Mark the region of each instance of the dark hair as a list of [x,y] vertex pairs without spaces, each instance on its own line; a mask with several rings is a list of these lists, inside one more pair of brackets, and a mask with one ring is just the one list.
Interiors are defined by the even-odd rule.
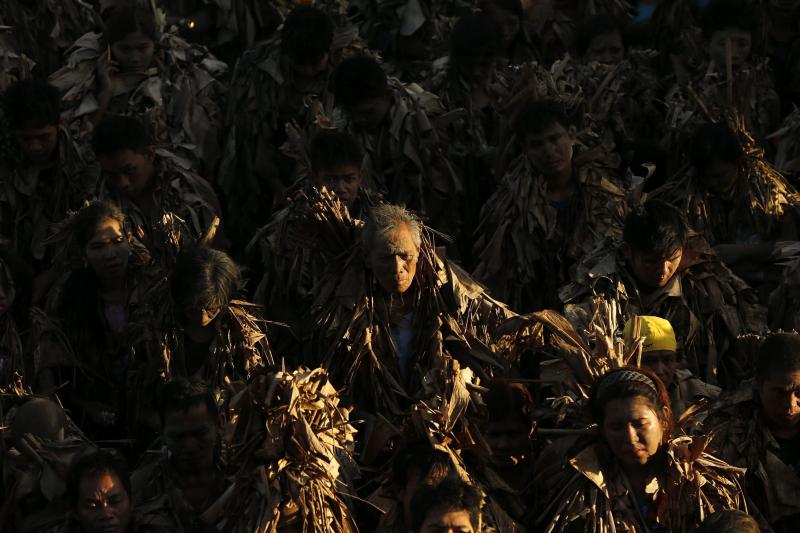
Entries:
[[185,309],[189,307],[195,307],[199,308],[211,305],[217,305],[223,308],[233,299],[241,284],[240,272],[238,267],[228,255],[223,252],[202,246],[186,249],[178,255],[171,277],[170,284],[172,297],[179,309]]
[[478,7],[482,10],[486,10],[493,7],[512,13],[520,19],[522,19],[525,15],[521,0],[481,0]]
[[404,441],[399,444],[392,459],[391,470],[391,477],[392,483],[398,486],[405,486],[409,480],[411,472],[419,473],[420,485],[435,485],[455,475],[451,457],[447,453],[432,448],[429,441],[425,440]]
[[501,419],[510,416],[514,416],[519,417],[528,423],[532,423],[533,399],[529,392],[521,383],[497,382],[490,383],[488,391],[484,396],[484,401],[487,407],[490,419]]
[[465,511],[469,514],[472,525],[478,528],[481,505],[481,496],[479,491],[474,487],[460,480],[449,480],[432,487],[421,487],[412,498],[411,507],[413,522],[413,530],[419,531],[427,516],[434,510],[449,510]]
[[459,18],[453,28],[450,41],[450,49],[451,61],[460,62],[466,59],[477,57],[496,57],[500,52],[500,30],[494,20],[482,13],[470,12]]
[[755,366],[755,375],[757,379],[763,381],[778,373],[788,373],[800,371],[800,336],[796,333],[776,333],[768,336],[761,344],[758,350]]
[[624,242],[634,251],[647,254],[662,254],[666,256],[685,246],[688,239],[688,228],[680,212],[672,206],[661,201],[650,200],[630,213],[625,220],[623,235]]
[[742,511],[738,510],[722,510],[709,515],[700,525],[696,531],[698,533],[760,533],[760,529],[757,521],[753,517]]
[[599,36],[618,32],[625,47],[625,37],[622,24],[616,17],[608,14],[598,14],[581,21],[576,28],[574,41],[577,54],[581,57],[585,55],[593,39]]
[[105,118],[96,126],[93,134],[92,147],[96,156],[112,155],[125,150],[140,152],[152,146],[153,142],[148,127],[138,118],[126,116],[112,115]]
[[518,140],[523,141],[529,135],[537,135],[555,124],[559,124],[566,129],[570,128],[572,124],[565,111],[563,105],[554,100],[535,100],[529,102],[523,106],[516,118],[514,126]]
[[352,165],[360,168],[363,161],[363,152],[357,140],[350,133],[329,129],[322,129],[311,139],[309,151],[312,169],[315,173],[327,169],[331,169],[348,165]]
[[15,294],[13,303],[8,311],[19,329],[26,329],[30,319],[29,313],[32,301],[34,280],[31,267],[21,257],[14,249],[8,246],[2,245],[0,248],[0,259],[6,266],[12,279],[10,280],[13,284]]
[[7,88],[3,96],[3,111],[11,129],[22,129],[28,127],[42,127],[52,125],[58,125],[60,117],[61,99],[58,89],[42,80],[21,80],[13,83]]
[[67,497],[74,508],[78,503],[80,483],[83,478],[90,475],[97,475],[105,473],[116,475],[119,479],[129,496],[131,495],[131,480],[128,466],[122,456],[110,451],[101,449],[92,451],[76,456],[71,462],[68,469],[66,480]]
[[369,99],[383,97],[388,86],[387,77],[380,65],[374,59],[364,56],[356,56],[345,60],[337,67],[333,74],[332,85],[335,98],[337,104],[349,107]]
[[117,221],[124,229],[125,223],[125,216],[121,209],[114,204],[103,201],[94,201],[80,210],[76,215],[72,223],[73,231],[77,245],[82,249],[89,243],[94,236],[97,228],[101,222],[111,219]]
[[728,29],[738,29],[752,33],[756,32],[756,21],[757,19],[755,11],[747,0],[714,0],[701,12],[702,28],[703,34],[709,40],[714,33]]
[[159,397],[159,414],[162,424],[169,412],[185,412],[197,405],[206,405],[210,416],[216,418],[219,410],[212,390],[207,383],[198,379],[188,379],[181,376],[170,381],[162,386]]
[[105,42],[110,45],[124,38],[125,36],[136,33],[141,33],[146,37],[156,42],[159,40],[158,30],[154,15],[151,10],[131,3],[116,7],[109,12],[109,16],[105,22],[105,28],[103,34]]
[[[602,426],[605,416],[606,405],[611,401],[624,398],[643,397],[659,418],[664,428],[664,436],[669,437],[672,427],[672,415],[670,399],[666,387],[651,369],[628,366],[623,368],[611,370],[595,382],[589,396],[589,405],[592,416],[597,423]],[[635,375],[636,379],[630,379],[626,377]]]
[[53,441],[59,440],[59,433],[67,427],[67,417],[63,407],[52,400],[44,398],[32,398],[18,407],[11,423],[11,433],[12,439],[20,439],[26,434],[32,434],[38,438]]
[[293,9],[287,16],[283,24],[283,28],[281,32],[281,52],[289,57],[296,63],[302,65],[312,65],[318,63],[325,54],[329,52],[333,39],[333,24],[329,16],[320,9],[308,6],[301,6]]
[[691,164],[700,171],[705,170],[713,162],[717,161],[738,163],[743,156],[744,151],[736,135],[727,125],[720,123],[706,123],[696,128],[691,138],[690,157]]

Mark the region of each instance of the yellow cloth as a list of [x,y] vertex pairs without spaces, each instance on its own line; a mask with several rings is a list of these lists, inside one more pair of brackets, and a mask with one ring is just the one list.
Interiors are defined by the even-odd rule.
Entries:
[[[669,321],[659,317],[651,316],[639,316],[641,326],[640,335],[644,338],[643,349],[643,353],[655,351],[677,351],[677,343],[674,331]],[[632,342],[634,320],[632,319],[626,323],[623,334],[626,343]]]

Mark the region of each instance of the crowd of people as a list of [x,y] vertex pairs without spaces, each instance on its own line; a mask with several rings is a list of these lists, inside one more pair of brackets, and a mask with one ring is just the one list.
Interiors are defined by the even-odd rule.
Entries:
[[14,533],[497,532],[800,532],[800,29],[800,1],[784,0],[0,0],[0,530]]

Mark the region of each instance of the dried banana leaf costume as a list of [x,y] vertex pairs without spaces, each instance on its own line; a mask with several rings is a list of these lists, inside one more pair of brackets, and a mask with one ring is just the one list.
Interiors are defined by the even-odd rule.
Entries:
[[[228,222],[233,236],[250,235],[253,228],[267,224],[272,205],[292,182],[295,161],[282,155],[278,149],[289,139],[286,129],[290,124],[303,132],[317,118],[315,110],[329,113],[333,108],[333,98],[328,89],[328,77],[336,65],[344,58],[362,54],[364,48],[356,34],[350,31],[335,34],[329,55],[327,70],[309,85],[301,86],[297,80],[287,57],[281,51],[280,35],[245,52],[237,63],[230,85],[229,104],[226,121],[227,138],[218,177],[218,184],[225,198],[228,212],[232,215]],[[243,248],[247,244],[246,240],[238,243]],[[311,101],[319,101],[316,106],[311,106]]]
[[714,436],[713,446],[717,449],[720,457],[734,465],[747,469],[745,482],[748,498],[776,533],[796,531],[800,523],[800,464],[786,462],[780,446],[768,428],[754,390],[754,383],[749,381],[742,384],[731,394],[712,406],[704,425]]
[[769,301],[769,321],[770,329],[774,331],[781,329],[788,331],[800,331],[800,257],[795,257],[786,262],[780,283],[770,296]]
[[201,378],[213,386],[220,387],[229,381],[246,379],[259,368],[276,364],[267,335],[267,322],[263,319],[261,306],[241,300],[232,300],[221,312],[215,322],[216,334],[208,346],[207,351],[200,360],[193,358],[187,349],[186,337],[180,326],[176,326],[170,333],[164,352],[163,367],[162,371],[166,378],[180,376]]
[[94,446],[68,417],[65,426],[65,437],[61,440],[50,440],[27,433],[15,442],[11,439],[10,430],[17,412],[17,406],[35,397],[19,383],[8,381],[0,390],[0,400],[4,407],[11,406],[8,410],[2,412],[4,430],[2,448],[4,453],[0,460],[0,472],[2,476],[0,491],[3,495],[3,502],[1,506],[0,527],[4,531],[12,531],[20,533],[61,531],[61,527],[71,510],[66,501],[66,472],[72,460],[77,456],[95,450]]
[[14,27],[15,49],[31,58],[35,64],[38,77],[46,77],[61,66],[63,53],[82,35],[88,30],[100,27],[102,23],[99,15],[88,2],[81,0],[44,0],[32,2],[24,0],[1,0],[0,5],[0,23]]
[[[539,459],[532,488],[535,503],[530,524],[537,531],[604,532],[675,531],[692,531],[706,515],[721,509],[735,509],[745,505],[738,479],[744,473],[707,454],[708,437],[679,437],[664,443],[666,466],[659,487],[651,487],[655,505],[648,519],[644,519],[633,498],[626,477],[597,430],[586,429],[591,421],[584,418],[590,388],[610,371],[640,362],[642,338],[637,336],[627,346],[618,335],[618,316],[614,303],[594,300],[588,315],[571,317],[582,333],[565,318],[550,310],[514,318],[501,328],[496,347],[514,360],[530,350],[539,350],[543,358],[541,379],[553,387],[555,395],[550,404],[551,416],[559,426],[580,429],[584,436],[560,438],[543,450]],[[618,373],[650,379],[640,373],[624,371]]]
[[766,145],[765,138],[778,127],[780,119],[780,100],[773,86],[771,70],[767,61],[763,60],[755,64],[746,64],[736,70],[729,84],[724,72],[717,71],[720,67],[711,63],[706,65],[701,75],[686,86],[674,85],[665,96],[666,116],[666,132],[663,144],[673,150],[685,150],[687,146],[685,139],[686,133],[708,120],[717,121],[723,119],[732,111],[742,115],[745,127],[762,147]]
[[660,82],[653,68],[658,53],[652,50],[628,50],[624,59],[617,64],[583,63],[568,55],[554,63],[550,69],[552,76],[556,79],[562,94],[573,94],[578,88],[584,96],[580,111],[591,115],[596,126],[612,133],[617,143],[655,139],[662,134],[663,115],[657,105],[657,98],[661,93]]
[[744,153],[738,169],[738,179],[728,199],[719,198],[702,186],[694,170],[686,169],[651,195],[674,205],[687,214],[689,225],[699,233],[713,246],[721,244],[769,242],[777,239],[798,240],[798,224],[800,220],[800,195],[775,168],[766,161],[764,154],[747,131],[741,116],[735,116],[732,124],[740,139]]
[[[219,80],[226,72],[227,66],[215,58],[203,47],[189,43],[173,33],[163,33],[157,42],[154,63],[146,72],[144,79],[129,92],[113,96],[106,113],[140,117],[147,122],[155,140],[192,161],[196,167],[209,174],[215,169],[221,154],[221,128],[223,124],[222,110],[225,87]],[[99,82],[96,75],[98,56],[107,53],[108,45],[99,33],[87,33],[77,40],[70,50],[65,65],[51,76],[49,82],[60,90],[63,96],[64,121],[78,139],[87,139],[91,135],[93,115],[98,111]]]
[[432,228],[451,236],[459,235],[463,210],[464,182],[450,159],[450,141],[447,137],[446,126],[452,115],[447,113],[438,97],[424,90],[417,83],[405,84],[394,78],[388,78],[388,88],[391,101],[388,115],[380,126],[374,131],[367,132],[356,129],[341,115],[335,118],[336,127],[350,132],[359,140],[366,154],[364,170],[371,189],[383,195],[387,201],[405,206],[419,213]]
[[432,233],[426,229],[423,234],[415,278],[406,296],[413,297],[414,302],[409,324],[412,335],[407,373],[401,368],[399,350],[393,337],[387,302],[377,289],[377,283],[365,263],[366,251],[359,242],[333,263],[318,286],[316,299],[311,311],[315,333],[311,339],[309,352],[321,354],[324,367],[330,370],[333,381],[356,407],[368,413],[379,413],[391,420],[403,412],[414,399],[421,397],[424,376],[428,369],[441,365],[445,356],[451,356],[480,376],[502,368],[490,346],[491,335],[497,325],[512,314],[504,306],[487,295],[484,288],[471,279],[465,272],[439,254],[434,247]]
[[199,242],[215,231],[215,219],[220,217],[219,202],[214,191],[208,182],[194,172],[189,162],[164,149],[157,149],[154,166],[155,170],[153,178],[157,183],[152,194],[154,204],[157,208],[152,212],[145,212],[134,203],[114,190],[105,181],[101,182],[100,198],[111,201],[120,206],[126,217],[127,226],[136,238],[142,242],[155,260],[163,266],[167,267],[171,266],[176,255],[182,247]]
[[732,342],[737,336],[750,332],[760,332],[766,329],[766,316],[764,308],[758,304],[756,292],[720,262],[702,238],[693,235],[685,246],[680,266],[666,286],[648,294],[640,292],[633,274],[627,269],[621,249],[614,245],[605,245],[583,260],[577,268],[576,279],[558,292],[569,313],[571,306],[589,307],[594,298],[599,296],[618,306],[624,322],[636,315],[654,315],[668,320],[674,328],[679,347],[679,352],[693,373],[708,383],[733,383],[751,374],[750,361],[742,361],[735,356]]
[[739,480],[744,471],[729,465],[707,453],[710,437],[677,437],[666,443],[664,452],[666,461],[663,477],[656,487],[649,486],[648,491],[653,497],[653,505],[645,519],[636,503],[624,473],[601,438],[597,436],[593,439],[580,440],[568,448],[562,460],[560,471],[548,471],[542,493],[550,495],[535,521],[537,530],[549,533],[561,531],[580,532],[691,532],[709,515],[718,511],[732,509],[746,509]]
[[476,234],[473,252],[476,265],[472,275],[486,283],[494,295],[518,312],[532,311],[559,305],[557,288],[571,279],[570,269],[606,235],[621,235],[622,222],[626,214],[626,192],[614,175],[615,171],[604,163],[582,157],[593,155],[591,151],[578,144],[573,161],[577,189],[568,201],[570,205],[560,208],[547,200],[547,183],[523,153],[512,162],[496,193],[489,198],[481,213],[481,219]]
[[[255,301],[263,305],[269,319],[288,324],[299,338],[305,338],[309,325],[304,319],[315,298],[315,289],[325,272],[326,265],[334,261],[356,238],[359,227],[346,206],[340,202],[336,195],[325,189],[320,190],[307,184],[291,196],[289,205],[274,214],[270,222],[259,230],[248,246],[248,253],[262,275],[255,292]],[[356,220],[365,216],[367,211],[377,201],[363,189],[359,189],[354,210]],[[320,224],[316,221],[333,221],[329,224]]]
[[14,35],[14,29],[11,27],[2,27],[0,30],[0,90],[4,91],[15,81],[31,78],[35,63],[25,52],[21,51],[20,46]]
[[60,128],[58,132],[58,158],[52,168],[43,170],[27,167],[24,162],[9,158],[5,159],[6,163],[0,171],[0,234],[8,240],[37,271],[50,266],[50,259],[44,241],[48,238],[51,226],[63,220],[70,212],[78,209],[96,194],[100,171],[87,149],[78,144],[67,129]]
[[239,415],[230,419],[224,430],[226,443],[231,452],[228,458],[229,488],[209,512],[215,512],[219,531],[246,533],[257,531],[279,531],[285,526],[300,531],[330,531],[353,533],[359,530],[349,507],[349,494],[354,493],[348,479],[358,472],[352,457],[355,430],[349,421],[350,409],[341,406],[339,396],[324,370],[300,367],[296,370],[258,375],[247,385],[241,382],[232,384],[226,392],[229,398],[224,407]]

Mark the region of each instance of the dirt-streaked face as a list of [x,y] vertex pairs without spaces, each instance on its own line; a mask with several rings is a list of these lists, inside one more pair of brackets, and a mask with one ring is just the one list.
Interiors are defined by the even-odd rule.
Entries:
[[415,277],[419,255],[419,249],[415,242],[411,228],[406,225],[402,225],[385,235],[376,235],[375,239],[371,246],[368,257],[368,263],[371,268],[376,279],[384,291],[390,294],[404,294],[411,286]]
[[333,168],[327,169],[322,169],[314,175],[314,182],[317,187],[324,186],[338,196],[339,200],[349,208],[351,208],[357,197],[359,188],[362,182],[362,177],[361,168],[356,165],[344,165]]
[[611,400],[605,407],[605,417],[601,429],[603,437],[616,458],[624,466],[638,466],[647,464],[650,460],[659,450],[664,434],[664,429],[658,415],[653,409],[647,399],[640,396]]
[[559,123],[555,122],[539,133],[527,135],[524,142],[526,155],[533,166],[547,178],[552,178],[556,179],[571,174],[574,139],[572,132]]
[[26,159],[35,165],[39,165],[53,161],[57,154],[58,140],[58,124],[54,124],[35,127],[29,127],[16,130],[12,132],[22,152]]
[[420,533],[474,533],[476,530],[472,523],[469,513],[463,510],[432,509],[424,520],[420,529]]
[[84,533],[126,533],[131,519],[132,504],[127,491],[116,474],[109,472],[100,472],[102,473],[85,475],[80,481],[78,489],[78,501],[75,516]]
[[156,155],[152,149],[148,149],[141,152],[128,149],[124,149],[114,153],[97,157],[103,172],[104,178],[110,186],[126,197],[134,200],[141,197],[151,188],[155,174],[154,160]]
[[800,370],[786,374],[776,373],[767,379],[758,383],[759,395],[763,412],[770,426],[780,431],[790,431],[800,425]]
[[683,248],[678,248],[667,256],[658,253],[652,254],[641,253],[637,251],[631,250],[626,253],[626,258],[633,274],[639,284],[648,289],[653,290],[665,287],[675,274],[680,266],[683,256]]
[[115,280],[125,275],[127,269],[130,250],[128,239],[119,221],[114,219],[106,219],[101,221],[96,228],[93,236],[85,246],[84,253],[88,264],[99,280]]
[[165,413],[163,425],[163,437],[166,445],[171,455],[171,460],[178,471],[187,473],[206,472],[214,466],[214,453],[217,442],[217,422],[209,411],[206,403],[199,403],[184,410],[176,410]]
[[730,42],[731,48],[731,56],[733,69],[742,65],[749,59],[752,46],[752,38],[751,33],[740,29],[731,28],[717,31],[713,34],[710,40],[708,50],[710,58],[716,65],[718,70],[724,71],[726,63],[727,46],[726,42]]
[[112,60],[117,62],[121,72],[126,72],[143,73],[151,66],[155,52],[155,44],[153,40],[139,32],[125,35],[125,36],[111,45],[112,56]]
[[625,50],[622,38],[619,32],[611,32],[609,33],[601,34],[594,37],[591,41],[586,51],[585,58],[587,62],[596,61],[603,64],[613,65],[618,63],[624,59]]

